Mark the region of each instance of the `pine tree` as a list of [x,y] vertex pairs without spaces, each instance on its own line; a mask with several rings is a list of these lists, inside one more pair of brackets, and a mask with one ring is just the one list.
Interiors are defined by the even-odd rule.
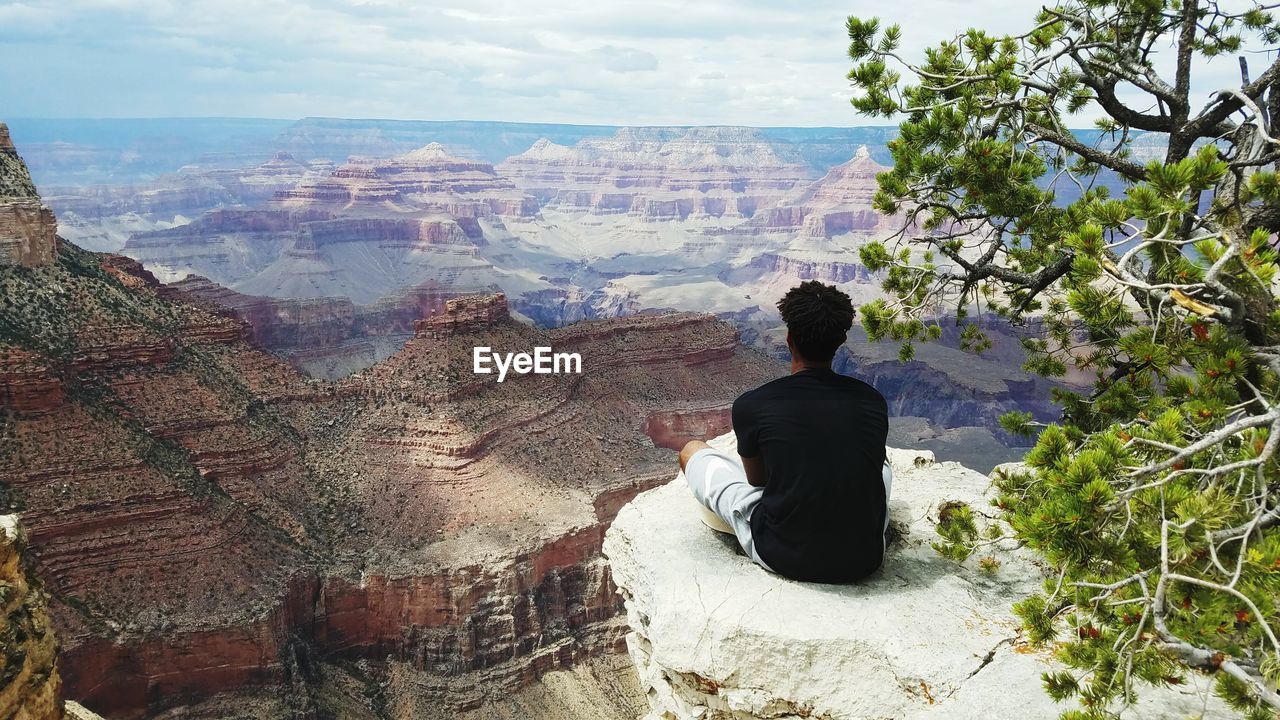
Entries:
[[[1054,699],[1079,701],[1063,718],[1111,718],[1131,704],[1142,686],[1182,683],[1188,668],[1215,674],[1217,693],[1248,718],[1274,717],[1280,706],[1280,643],[1275,630],[1280,592],[1280,325],[1276,272],[1280,203],[1280,61],[1275,60],[1280,24],[1266,6],[1254,1],[1236,13],[1211,0],[1067,0],[1041,11],[1028,31],[1005,37],[974,29],[928,49],[918,65],[900,55],[901,29],[852,16],[847,24],[854,108],[867,115],[899,119],[899,135],[890,144],[894,167],[880,176],[875,209],[904,218],[901,233],[861,249],[864,265],[883,274],[887,298],[860,307],[868,336],[910,344],[936,338],[944,321],[962,324],[964,346],[979,352],[987,344],[976,309],[1020,324],[1035,316],[1037,331],[1024,338],[1027,369],[1049,377],[1082,371],[1095,379],[1088,392],[1054,392],[1064,411],[1059,422],[1041,428],[1023,413],[1001,418],[1007,430],[1040,431],[1024,472],[997,474],[999,518],[1010,534],[1041,554],[1053,571],[1043,591],[1014,606],[1032,643],[1052,643],[1067,669],[1045,675],[1045,688]],[[1271,63],[1252,79],[1242,58],[1241,81],[1219,89],[1198,86],[1210,58],[1237,55]],[[980,541],[972,514],[952,508],[938,548],[960,560]],[[1081,115],[1100,118],[1088,132],[1067,129]]]

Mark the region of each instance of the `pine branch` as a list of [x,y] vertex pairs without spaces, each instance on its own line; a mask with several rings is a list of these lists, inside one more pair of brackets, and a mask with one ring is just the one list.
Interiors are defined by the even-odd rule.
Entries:
[[1089,161],[1115,171],[1134,181],[1146,180],[1147,172],[1144,167],[1115,155],[1084,144],[1069,135],[1055,131],[1034,123],[1027,123],[1026,128],[1037,136],[1029,142],[1047,141],[1071,151]]

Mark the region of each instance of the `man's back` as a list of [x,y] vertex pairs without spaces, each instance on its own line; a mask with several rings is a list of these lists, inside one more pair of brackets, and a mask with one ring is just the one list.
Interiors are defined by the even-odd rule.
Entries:
[[812,368],[775,380],[740,396],[733,405],[733,423],[741,456],[762,458],[768,476],[763,496],[751,517],[751,528],[760,557],[776,572],[796,579],[823,582],[850,582],[873,572],[882,562],[886,500],[882,474],[888,425],[886,401],[868,384],[825,368]]

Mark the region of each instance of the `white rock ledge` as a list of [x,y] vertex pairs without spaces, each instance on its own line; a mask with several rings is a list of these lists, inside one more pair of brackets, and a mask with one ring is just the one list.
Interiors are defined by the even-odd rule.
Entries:
[[[933,525],[939,503],[958,499],[983,508],[990,485],[989,479],[956,463],[934,463],[932,453],[890,450],[895,477],[889,514],[902,538],[892,544],[882,571],[855,586],[794,582],[766,572],[737,552],[735,542],[704,527],[683,477],[637,497],[619,513],[603,543],[613,576],[625,601],[630,629],[627,644],[652,708],[647,720],[805,719],[1055,718],[1075,703],[1054,704],[1043,691],[1040,676],[1053,665],[1048,655],[1028,648],[1009,606],[1038,588],[1044,575],[1027,553],[999,549],[1000,569],[990,576],[979,571],[974,560],[961,566],[938,555],[929,545],[937,538]],[[1126,718],[1234,717],[1198,676],[1192,684],[1173,690],[1141,689],[1142,702]],[[714,440],[711,445],[734,452],[732,434]]]

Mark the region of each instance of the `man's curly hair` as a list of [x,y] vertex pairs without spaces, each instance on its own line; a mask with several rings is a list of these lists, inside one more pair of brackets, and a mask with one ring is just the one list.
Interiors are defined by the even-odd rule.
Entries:
[[845,341],[853,320],[855,313],[850,297],[833,285],[827,285],[815,280],[804,282],[788,291],[777,306],[786,325],[794,348],[805,360],[823,362],[831,360],[837,350]]

